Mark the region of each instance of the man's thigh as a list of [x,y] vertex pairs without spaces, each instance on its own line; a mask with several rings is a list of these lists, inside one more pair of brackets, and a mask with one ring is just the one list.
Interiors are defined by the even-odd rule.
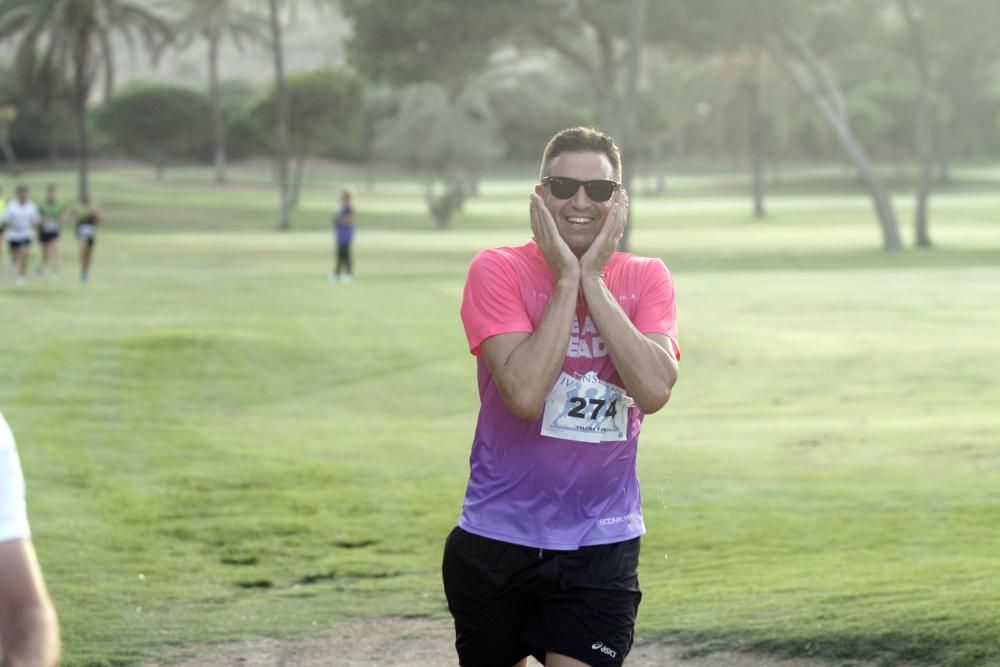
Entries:
[[621,666],[632,646],[636,619],[641,597],[638,580],[639,539],[627,542],[583,548],[562,558],[562,586],[560,591],[546,598],[541,608],[539,622],[527,630],[526,639],[531,645],[544,647],[547,651],[591,665]]
[[448,604],[455,621],[457,650],[461,665],[480,667],[511,667],[533,652],[543,655],[524,642],[526,628],[538,623],[538,600],[559,589],[559,572],[553,560],[538,558],[538,550],[489,539],[455,528],[446,540],[442,570]]

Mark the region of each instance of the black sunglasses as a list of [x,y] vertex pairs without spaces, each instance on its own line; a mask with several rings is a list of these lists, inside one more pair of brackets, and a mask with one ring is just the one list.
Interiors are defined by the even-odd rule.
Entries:
[[574,178],[547,176],[541,179],[541,183],[549,185],[552,195],[559,199],[571,199],[578,191],[582,185],[587,195],[593,202],[605,202],[610,199],[621,184],[615,181],[607,180],[595,180],[581,181]]

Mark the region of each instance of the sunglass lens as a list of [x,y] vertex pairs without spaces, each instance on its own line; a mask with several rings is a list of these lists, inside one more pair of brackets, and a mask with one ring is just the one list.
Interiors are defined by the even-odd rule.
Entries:
[[595,180],[586,182],[564,177],[550,177],[547,181],[554,196],[560,199],[570,199],[575,195],[582,184],[588,197],[595,202],[604,202],[609,200],[618,185],[614,181]]
[[568,199],[574,196],[576,192],[582,183],[574,179],[562,178],[552,178],[549,182],[552,194],[559,199]]
[[614,191],[614,183],[607,181],[590,181],[585,184],[585,190],[589,198],[595,202],[604,202],[610,199]]

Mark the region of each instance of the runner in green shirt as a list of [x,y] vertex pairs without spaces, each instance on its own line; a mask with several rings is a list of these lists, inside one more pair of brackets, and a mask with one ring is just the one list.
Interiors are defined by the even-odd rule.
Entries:
[[59,274],[59,243],[60,229],[68,208],[56,199],[56,188],[54,184],[48,184],[46,191],[46,198],[38,205],[41,221],[38,227],[38,237],[42,252],[41,262],[38,267],[38,273],[47,270],[51,273]]

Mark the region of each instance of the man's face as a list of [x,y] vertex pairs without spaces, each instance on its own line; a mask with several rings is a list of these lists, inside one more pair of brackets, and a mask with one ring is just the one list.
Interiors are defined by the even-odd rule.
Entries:
[[46,191],[46,196],[48,201],[51,202],[55,201],[56,192],[54,188],[50,187]]
[[23,204],[27,201],[28,195],[28,189],[25,187],[19,187],[16,191],[17,198],[19,202]]
[[[543,199],[546,207],[554,219],[560,235],[574,253],[579,257],[586,253],[604,225],[613,200],[595,202],[590,199],[581,185],[570,199],[559,199],[552,195],[549,185],[538,185],[535,190]],[[581,181],[594,180],[617,180],[609,159],[603,153],[591,152],[565,152],[551,160],[548,176],[573,178]]]

